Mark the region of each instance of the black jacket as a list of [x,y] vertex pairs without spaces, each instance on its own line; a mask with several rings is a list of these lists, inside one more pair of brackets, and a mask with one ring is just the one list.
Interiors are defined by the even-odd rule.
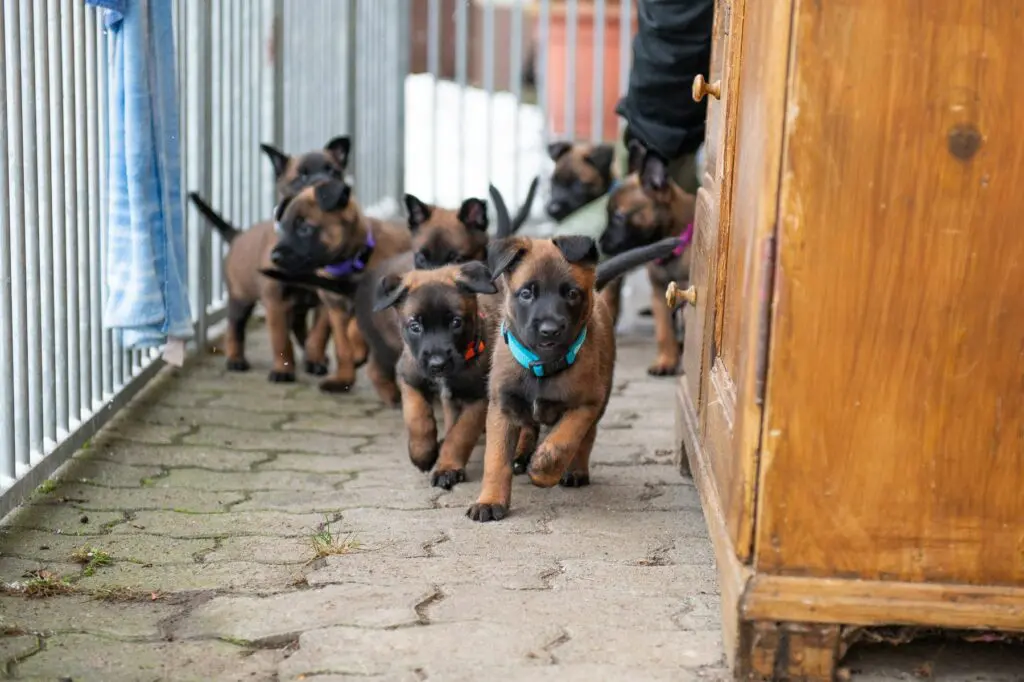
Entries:
[[705,134],[706,98],[698,103],[693,101],[691,93],[693,79],[698,73],[707,77],[710,63],[714,0],[637,0],[638,30],[633,43],[633,59],[627,94],[618,104],[617,113],[625,118],[631,135],[668,160],[695,152],[702,142]]

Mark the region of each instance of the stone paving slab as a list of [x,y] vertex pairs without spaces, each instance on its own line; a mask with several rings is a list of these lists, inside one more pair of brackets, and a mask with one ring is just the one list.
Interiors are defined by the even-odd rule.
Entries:
[[[381,682],[464,681],[654,682],[729,679],[722,652],[720,605],[713,555],[696,490],[672,465],[671,381],[646,377],[648,343],[622,343],[613,398],[594,449],[590,488],[540,490],[519,476],[513,484],[513,513],[499,524],[468,522],[463,512],[476,497],[482,472],[482,446],[472,455],[465,484],[441,491],[408,462],[400,411],[379,404],[364,374],[350,395],[326,396],[317,391],[318,379],[302,375],[294,385],[270,385],[265,335],[254,329],[249,353],[257,369],[245,375],[224,372],[222,357],[202,358],[183,369],[166,370],[23,507],[0,521],[0,584],[32,584],[62,593],[33,600],[17,594],[0,595],[0,678],[40,680],[293,680]],[[1012,651],[985,659],[985,675],[965,665],[968,655],[947,656],[945,644],[903,648],[896,657],[874,648],[850,657],[853,681],[913,679],[925,664],[937,680],[1011,680],[1023,669],[1004,660]],[[106,557],[99,565],[79,563],[83,547]]]

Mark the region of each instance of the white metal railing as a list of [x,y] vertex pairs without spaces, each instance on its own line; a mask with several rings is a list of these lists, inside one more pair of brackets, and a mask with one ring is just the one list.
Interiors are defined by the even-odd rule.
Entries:
[[[551,136],[608,141],[616,129],[608,98],[625,90],[635,0],[208,0],[173,0],[184,190],[197,190],[231,221],[243,227],[270,215],[274,200],[271,167],[258,149],[267,140],[292,153],[319,147],[338,134],[353,135],[352,176],[362,204],[385,212],[407,188],[425,200],[453,207],[468,195],[485,196],[492,181],[511,203],[521,203],[531,178],[549,168],[545,148]],[[162,366],[156,352],[126,351],[103,325],[108,37],[96,12],[79,0],[4,1],[0,22],[0,330],[0,404],[0,517],[13,507],[113,415]],[[198,348],[206,347],[210,326],[222,319],[226,298],[221,269],[223,246],[194,212],[185,207],[189,284]],[[532,62],[536,97],[527,96],[528,67]],[[619,51],[609,69],[606,50]]]
[[[0,21],[0,263],[0,409],[0,518],[104,424],[162,366],[156,351],[125,350],[103,323],[106,185],[108,37],[97,12],[79,0],[21,0],[4,3]],[[308,0],[298,3],[281,0],[173,0],[184,189],[199,191],[232,221],[244,227],[270,215],[274,200],[271,168],[258,146],[268,140],[290,151],[306,151],[343,132],[356,139],[355,172],[365,201],[397,196],[402,189],[401,124],[404,113],[401,88],[380,83],[399,83],[407,71],[404,0]],[[223,317],[226,299],[221,270],[222,243],[193,212],[185,209],[190,295],[199,348],[205,347],[210,327]],[[360,107],[354,107],[353,88],[359,95]]]

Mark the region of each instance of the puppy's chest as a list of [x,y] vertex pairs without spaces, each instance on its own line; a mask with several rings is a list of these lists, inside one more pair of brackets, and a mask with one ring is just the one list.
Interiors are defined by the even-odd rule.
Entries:
[[501,409],[514,421],[520,424],[535,424],[550,426],[557,422],[570,407],[569,403],[543,382],[527,377],[523,380],[512,385],[503,387],[499,394]]

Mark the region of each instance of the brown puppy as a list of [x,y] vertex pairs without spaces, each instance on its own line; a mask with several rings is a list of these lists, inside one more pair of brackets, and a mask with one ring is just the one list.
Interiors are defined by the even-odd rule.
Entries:
[[[343,180],[333,179],[303,190],[293,198],[278,205],[275,216],[278,224],[278,239],[269,256],[275,269],[299,279],[316,271],[323,277],[345,280],[358,280],[388,259],[411,248],[411,237],[407,225],[366,218],[351,193],[351,189]],[[321,290],[320,296],[326,307],[335,346],[337,366],[335,375],[321,384],[321,389],[330,392],[346,392],[354,385],[357,356],[351,340],[353,336],[352,296]],[[399,397],[397,388],[386,381],[390,371],[371,355],[368,366],[368,373],[382,399],[391,404],[397,404]]]
[[[397,367],[398,380],[402,397],[402,409],[408,435],[409,458],[421,471],[431,471],[431,484],[448,490],[465,479],[465,466],[484,429],[487,406],[487,388],[491,354],[497,329],[496,289],[485,263],[474,261],[470,263],[383,277],[379,282],[374,310],[390,312],[400,330],[403,348]],[[440,398],[445,417],[446,434],[439,444],[433,405],[434,398]]]
[[[400,326],[393,314],[374,311],[379,283],[388,278],[399,278],[415,269],[431,269],[485,258],[489,227],[485,201],[475,198],[467,199],[457,211],[428,205],[408,194],[406,200],[412,237],[412,251],[399,254],[382,262],[360,278],[327,279],[305,274],[267,271],[267,275],[288,284],[320,289],[353,301],[354,312],[361,336],[369,346],[369,355],[375,359],[370,370],[378,393],[387,404],[396,404],[400,391],[397,381],[396,366],[402,353],[403,343]],[[509,236],[523,224],[528,211],[521,209],[515,218],[510,216],[499,191],[491,185],[489,190],[497,209],[497,235]],[[536,189],[536,180],[531,187],[531,195]]]
[[[256,303],[260,301],[265,309],[273,353],[273,368],[269,375],[271,382],[290,382],[295,380],[295,365],[291,334],[304,346],[306,372],[321,376],[328,372],[325,354],[329,328],[327,316],[319,309],[317,297],[307,290],[287,286],[262,276],[259,270],[270,265],[270,253],[278,241],[273,221],[260,222],[243,231],[231,225],[195,193],[189,193],[190,200],[230,246],[224,262],[224,272],[229,296],[226,341],[227,368],[231,371],[246,371],[251,367],[245,356],[245,327]],[[260,146],[274,164],[277,201],[287,200],[309,185],[331,178],[344,178],[352,143],[348,137],[337,137],[328,142],[324,149],[292,157],[267,144]],[[314,327],[307,336],[306,318],[311,309],[315,311]]]
[[426,204],[413,195],[407,193],[404,198],[408,213],[408,224],[413,240],[414,265],[418,269],[429,269],[476,260],[481,261],[486,257],[489,222],[486,203],[483,199],[472,198],[465,200],[457,211]]
[[558,141],[550,144],[548,148],[549,156],[555,163],[550,183],[550,196],[545,208],[548,215],[557,222],[563,220],[576,211],[607,193],[614,183],[613,171],[614,149],[611,145],[595,145],[587,143],[572,143],[565,141]]
[[589,458],[600,419],[605,410],[611,390],[615,351],[613,323],[606,304],[595,290],[598,252],[593,239],[574,236],[543,240],[512,238],[495,245],[491,257],[494,276],[503,276],[502,340],[493,351],[486,429],[485,475],[479,499],[466,513],[475,521],[501,520],[510,506],[513,456],[535,443],[540,426],[553,427],[533,456],[528,470],[532,483],[545,488],[557,484],[581,486],[589,483]]
[[613,255],[670,237],[679,239],[677,249],[668,258],[648,264],[647,269],[652,288],[652,313],[654,318],[658,351],[655,363],[647,371],[657,377],[676,373],[681,354],[674,317],[664,299],[664,291],[670,281],[675,281],[681,285],[688,280],[691,256],[689,246],[692,241],[695,206],[695,197],[682,190],[668,175],[665,162],[655,154],[647,152],[638,142],[631,142],[630,147],[631,174],[616,186],[609,198],[607,225],[599,240],[601,251]]

